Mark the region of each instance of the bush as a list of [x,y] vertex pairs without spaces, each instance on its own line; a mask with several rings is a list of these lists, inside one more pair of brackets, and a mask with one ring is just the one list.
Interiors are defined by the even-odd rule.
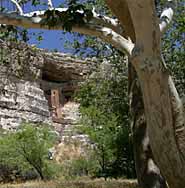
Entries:
[[[52,171],[52,166],[51,161],[49,164],[48,155],[48,151],[53,145],[56,138],[51,129],[47,126],[37,126],[33,124],[24,124],[15,132],[9,132],[0,136],[0,165],[5,167],[10,170],[15,171],[16,167],[20,171],[23,179],[31,179],[35,178],[39,176],[42,180],[50,177],[54,173],[49,172]],[[4,175],[2,175],[1,178],[2,179]]]
[[70,172],[73,177],[86,176],[91,176],[95,175],[97,170],[98,166],[96,161],[92,159],[88,159],[84,157],[81,157],[81,158],[71,161],[71,167]]
[[20,171],[16,166],[12,167],[8,166],[9,165],[4,165],[0,164],[0,182],[9,183],[7,182],[12,182],[16,179],[17,179],[21,178],[21,174]]

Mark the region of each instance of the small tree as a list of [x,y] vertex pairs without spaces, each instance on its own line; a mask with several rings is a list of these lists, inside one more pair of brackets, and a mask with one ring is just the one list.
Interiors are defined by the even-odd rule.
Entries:
[[48,168],[47,164],[48,154],[48,149],[52,147],[55,139],[54,135],[48,127],[42,127],[44,126],[37,127],[36,125],[30,124],[23,124],[17,132],[14,132],[8,133],[0,137],[0,153],[1,163],[5,165],[13,166],[17,166],[21,169],[27,169],[31,168],[35,170],[37,172],[41,179],[45,179],[47,176]]
[[[97,176],[110,176],[112,177],[125,176],[128,178],[133,178],[135,175],[133,158],[132,145],[129,138],[130,131],[129,120],[128,108],[127,91],[127,69],[119,63],[123,61],[121,57],[119,62],[118,60],[118,56],[116,57],[117,61],[111,58],[110,60],[110,64],[106,63],[102,63],[95,74],[94,72],[87,81],[83,84],[78,92],[77,98],[81,105],[80,108],[82,116],[82,129],[89,137],[93,144],[94,142],[96,156],[100,166],[100,172]],[[125,69],[125,73],[123,74],[123,69]]]
[[99,164],[100,169],[97,175],[98,176],[105,177],[105,178],[110,175],[110,168],[112,163],[115,159],[114,153],[116,149],[115,147],[113,150],[113,140],[116,133],[116,126],[117,122],[116,121],[116,117],[113,116],[108,118],[98,109],[92,106],[88,108],[83,112],[84,117],[83,117],[82,121],[84,125],[82,129],[83,129],[84,134],[85,133],[89,136],[90,140],[94,145],[95,157],[97,160]]

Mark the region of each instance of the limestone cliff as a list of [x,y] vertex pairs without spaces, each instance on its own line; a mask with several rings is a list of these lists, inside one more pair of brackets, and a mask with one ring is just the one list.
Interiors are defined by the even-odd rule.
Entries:
[[[37,49],[33,46],[29,46],[23,43],[10,43],[0,42],[0,126],[4,129],[16,129],[23,121],[35,123],[43,123],[52,124],[61,135],[68,130],[71,125],[75,124],[78,114],[78,104],[72,104],[72,97],[75,91],[78,87],[78,83],[84,80],[85,77],[92,72],[96,64],[96,60],[88,59],[84,59],[84,60],[61,53],[53,53]],[[65,131],[65,127],[69,127]]]

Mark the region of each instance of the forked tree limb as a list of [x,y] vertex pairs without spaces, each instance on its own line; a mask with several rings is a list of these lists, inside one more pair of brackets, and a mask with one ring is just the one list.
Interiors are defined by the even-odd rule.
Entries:
[[9,0],[13,3],[13,5],[14,3],[17,8],[19,14],[22,15],[24,14],[23,10],[21,6],[17,1],[18,0]]
[[109,0],[105,0],[106,2],[106,3],[111,10],[113,14],[117,17],[125,31],[128,38],[130,38],[135,44],[135,31],[133,25],[131,16],[128,8],[128,4],[127,4],[126,0],[115,0],[117,1]]

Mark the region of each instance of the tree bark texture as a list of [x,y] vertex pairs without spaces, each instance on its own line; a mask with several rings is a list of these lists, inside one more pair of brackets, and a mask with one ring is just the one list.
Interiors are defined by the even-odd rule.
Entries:
[[147,126],[145,118],[144,110],[144,106],[143,102],[142,95],[138,80],[137,81],[137,76],[135,71],[131,64],[129,64],[129,92],[130,106],[130,110],[132,118],[132,128],[133,136],[134,154],[135,164],[138,182],[140,187],[145,188],[167,188],[167,185],[165,180],[162,176],[159,169],[154,161],[153,156],[153,154],[150,147],[149,138],[147,132]]
[[[181,105],[178,106],[178,96],[174,95],[176,92],[176,90],[172,90],[173,83],[171,78],[166,70],[162,68],[156,68],[157,62],[161,60],[146,58],[140,59],[142,55],[139,55],[139,58],[134,60],[139,78],[142,90],[145,109],[146,119],[148,125],[147,130],[150,140],[151,147],[154,154],[155,160],[161,171],[164,175],[168,182],[170,188],[181,188],[185,187],[185,171],[184,148],[184,119],[183,114],[181,110]],[[149,61],[150,67],[146,66],[141,63],[144,61]],[[142,67],[138,68],[137,65]],[[174,130],[177,129],[177,131]]]
[[161,35],[159,27],[158,19],[156,15],[154,1],[150,0],[147,1],[143,0],[133,0],[131,1],[127,0],[136,36],[136,43],[131,55],[131,62],[137,73],[142,92],[147,125],[147,131],[149,138],[152,151],[154,155],[154,158],[162,173],[166,179],[170,188],[185,188],[185,169],[184,146],[184,136],[185,138],[184,124],[183,109],[172,80],[161,56]]

